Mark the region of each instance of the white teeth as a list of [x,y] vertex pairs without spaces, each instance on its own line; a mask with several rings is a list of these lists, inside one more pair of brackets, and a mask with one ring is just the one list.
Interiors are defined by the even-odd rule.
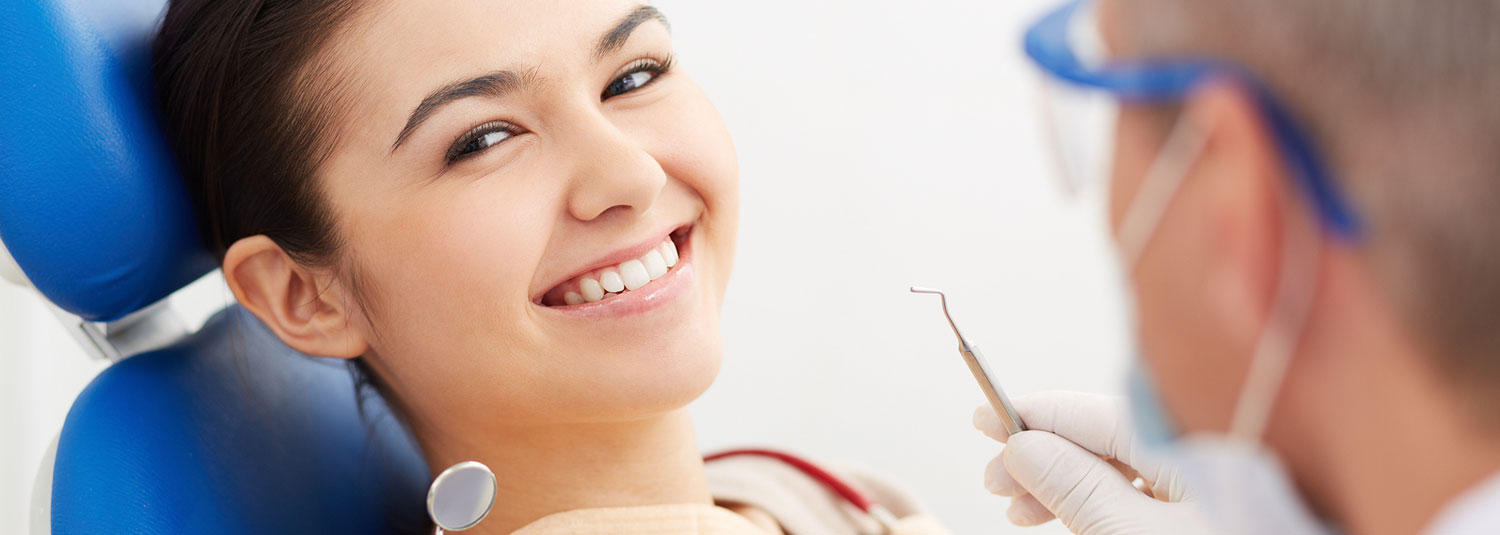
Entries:
[[639,260],[631,260],[619,265],[620,274],[627,289],[631,290],[635,290],[643,287],[651,281],[644,264]]
[[652,250],[640,259],[646,270],[648,277],[652,280],[659,279],[667,273],[668,267],[659,251]]
[[597,302],[603,299],[605,293],[599,282],[591,278],[584,278],[580,284],[582,296],[589,303]]
[[604,290],[611,293],[617,293],[625,290],[625,284],[619,273],[614,270],[607,270],[601,274],[600,282]]
[[669,237],[659,248],[662,257],[663,257],[665,264],[668,268],[674,267],[677,263],[679,259],[678,252],[674,242]]
[[566,292],[563,297],[563,302],[568,306],[598,302],[618,295],[626,291],[640,289],[655,280],[663,278],[680,260],[676,245],[670,237],[638,259],[626,261],[613,268],[605,269],[599,272],[596,278],[584,277],[579,280],[577,291]]

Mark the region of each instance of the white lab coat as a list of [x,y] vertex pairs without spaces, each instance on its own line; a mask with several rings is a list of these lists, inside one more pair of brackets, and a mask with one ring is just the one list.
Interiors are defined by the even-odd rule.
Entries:
[[1492,535],[1500,532],[1500,473],[1496,473],[1484,481],[1450,501],[1422,533],[1432,535]]

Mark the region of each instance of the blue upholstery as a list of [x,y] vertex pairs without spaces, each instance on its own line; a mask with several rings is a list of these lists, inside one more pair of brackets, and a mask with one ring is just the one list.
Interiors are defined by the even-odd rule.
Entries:
[[164,137],[159,132],[150,82],[150,37],[166,3],[162,0],[7,0],[0,3],[0,127],[0,238],[37,289],[62,308],[91,321],[111,321],[159,300],[214,268],[214,261],[201,244],[188,198],[176,175]]
[[[216,316],[199,332],[173,347],[128,358],[103,371],[76,400],[62,429],[53,471],[52,532],[58,535],[113,533],[166,534],[402,533],[422,528],[426,467],[405,430],[395,423],[373,392],[363,419],[344,363],[304,356],[283,345],[251,315],[234,306]],[[39,291],[66,310],[95,322],[117,319],[161,299],[216,267],[201,245],[185,190],[178,181],[151,103],[149,42],[166,2],[162,0],[0,0],[0,238]]]
[[413,533],[423,528],[426,467],[405,432],[373,395],[363,419],[358,413],[350,376],[341,361],[308,357],[283,346],[255,317],[236,305],[218,314],[201,331],[177,346],[129,358],[108,368],[83,391],[69,413],[58,444],[52,491],[53,535],[117,533],[154,534],[272,534]]

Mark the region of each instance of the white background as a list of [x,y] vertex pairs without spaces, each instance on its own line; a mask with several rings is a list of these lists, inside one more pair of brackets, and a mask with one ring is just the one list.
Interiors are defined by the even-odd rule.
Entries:
[[[743,221],[737,268],[725,309],[726,364],[718,382],[695,407],[703,449],[762,444],[878,471],[918,494],[958,535],[1020,533],[1044,535],[1066,532],[1055,523],[1040,529],[1013,528],[1003,519],[1007,501],[982,491],[982,469],[1000,447],[971,429],[970,414],[984,400],[958,356],[935,297],[908,295],[911,283],[945,288],[966,334],[983,348],[1011,394],[1054,389],[1119,392],[1127,347],[1100,208],[1096,203],[1065,200],[1056,184],[1036,109],[1036,80],[1019,49],[1021,32],[1052,1],[768,0],[753,2],[662,0],[657,3],[673,21],[680,63],[715,99],[735,134],[742,161]],[[86,359],[31,293],[0,284],[0,533],[23,533],[33,474],[73,397],[103,365]],[[195,314],[224,304],[225,292],[211,279],[178,300],[177,307]]]

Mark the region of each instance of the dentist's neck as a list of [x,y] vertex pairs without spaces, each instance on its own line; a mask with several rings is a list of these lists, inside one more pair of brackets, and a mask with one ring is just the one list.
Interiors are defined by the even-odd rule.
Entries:
[[507,428],[502,436],[487,437],[488,443],[461,448],[448,444],[424,444],[429,462],[439,471],[460,461],[477,460],[491,467],[500,486],[493,510],[483,522],[465,534],[505,535],[550,514],[579,509],[689,503],[712,504],[701,455],[697,447],[690,417],[685,408],[644,420],[602,424],[552,425]]
[[1352,373],[1352,380],[1368,380],[1368,389],[1347,399],[1342,421],[1328,424],[1321,432],[1326,440],[1321,462],[1328,479],[1324,484],[1330,495],[1339,496],[1329,504],[1339,511],[1349,532],[1371,535],[1393,535],[1423,533],[1459,497],[1500,470],[1500,442],[1485,433],[1470,409],[1457,402],[1456,387],[1436,378],[1420,381],[1422,370],[1375,366]]
[[1319,323],[1304,342],[1305,356],[1295,364],[1280,401],[1282,430],[1272,440],[1294,472],[1314,506],[1352,532],[1367,535],[1398,535],[1424,532],[1454,499],[1500,471],[1500,436],[1486,427],[1473,408],[1479,400],[1467,396],[1456,378],[1440,369],[1441,356],[1430,353],[1391,306],[1379,299],[1371,284],[1348,269],[1343,277],[1323,276],[1325,292],[1341,299],[1322,299],[1326,306],[1340,305],[1337,310],[1318,314]]

